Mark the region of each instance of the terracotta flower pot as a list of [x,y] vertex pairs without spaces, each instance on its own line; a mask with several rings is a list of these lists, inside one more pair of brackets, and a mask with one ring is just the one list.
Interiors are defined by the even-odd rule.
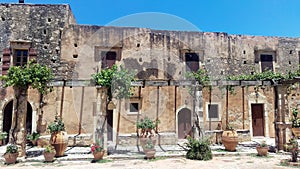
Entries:
[[155,156],[156,150],[154,149],[144,149],[144,153],[145,153],[147,159],[153,159]]
[[64,153],[67,148],[68,142],[68,138],[67,133],[63,131],[58,131],[60,132],[53,132],[51,135],[50,140],[50,144],[55,148],[56,152],[55,156],[58,157],[64,156]]
[[222,135],[222,143],[227,151],[235,151],[236,149],[236,147],[238,143],[238,139],[237,132],[233,130],[227,130],[229,131],[224,131]]
[[268,153],[268,147],[266,147],[256,146],[256,149],[259,156],[266,156]]
[[292,128],[292,132],[296,137],[300,137],[300,128]]
[[12,164],[16,163],[17,159],[19,153],[5,153],[4,156],[6,165],[7,164]]
[[48,162],[53,162],[54,160],[54,156],[57,154],[54,152],[45,152],[43,153],[45,161]]
[[93,153],[94,159],[95,160],[97,161],[103,159],[103,157],[105,153],[105,151],[97,151],[99,152],[95,152]]

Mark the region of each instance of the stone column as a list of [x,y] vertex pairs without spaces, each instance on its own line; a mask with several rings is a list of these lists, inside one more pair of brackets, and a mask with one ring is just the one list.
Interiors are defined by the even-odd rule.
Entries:
[[103,145],[105,151],[106,149],[106,155],[107,153],[107,123],[106,119],[107,109],[107,88],[100,87],[96,87],[97,93],[96,101],[96,105],[95,124],[95,133],[94,141],[95,143],[98,139]]

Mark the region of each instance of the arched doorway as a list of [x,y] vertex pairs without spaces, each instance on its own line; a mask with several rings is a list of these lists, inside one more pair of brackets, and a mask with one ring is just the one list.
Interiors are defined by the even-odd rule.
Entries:
[[[11,101],[7,103],[8,104],[4,107],[3,120],[3,131],[9,133],[10,129],[11,129],[12,119],[13,105],[13,101]],[[27,110],[26,127],[27,133],[31,133],[32,129],[32,108],[29,102],[27,102]],[[6,143],[8,142],[8,138],[7,137]]]
[[186,138],[187,135],[191,135],[191,128],[192,130],[191,123],[191,111],[189,109],[185,108],[184,108],[178,112],[178,139],[182,139]]

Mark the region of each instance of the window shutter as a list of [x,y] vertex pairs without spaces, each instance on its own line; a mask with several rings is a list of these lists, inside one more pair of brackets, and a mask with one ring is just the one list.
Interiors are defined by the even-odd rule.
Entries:
[[6,75],[10,66],[11,62],[10,54],[11,52],[9,48],[5,48],[3,51],[2,64],[2,75]]
[[29,61],[34,60],[35,64],[37,61],[37,53],[35,49],[34,48],[30,48],[29,51]]

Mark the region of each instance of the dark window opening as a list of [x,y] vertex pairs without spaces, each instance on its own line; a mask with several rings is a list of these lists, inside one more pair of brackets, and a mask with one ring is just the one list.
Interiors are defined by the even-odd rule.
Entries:
[[185,53],[186,69],[188,71],[195,72],[199,70],[199,55],[196,53]]
[[246,51],[244,49],[243,54],[246,54]]
[[74,43],[74,47],[78,47],[77,43]]
[[15,55],[14,59],[15,57],[14,62],[15,64],[13,65],[18,66],[23,66],[27,64],[28,58],[28,50],[15,50]]
[[218,108],[218,104],[209,104],[208,107],[208,118],[219,118]]
[[130,103],[130,112],[139,112],[139,103]]
[[75,54],[74,53],[73,58],[78,58],[78,56],[79,55]]
[[261,70],[262,72],[270,70],[273,71],[273,55],[266,54],[262,54],[260,55],[261,65]]
[[53,20],[50,18],[48,18],[48,22],[51,22]]
[[117,56],[117,53],[114,51],[103,51],[101,52],[102,62],[102,68],[110,68],[115,64]]
[[293,50],[290,50],[289,54],[292,54],[293,52]]

